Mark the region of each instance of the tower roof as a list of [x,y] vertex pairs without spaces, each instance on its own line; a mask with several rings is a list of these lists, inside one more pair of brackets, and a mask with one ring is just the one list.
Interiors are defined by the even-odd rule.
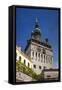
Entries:
[[36,29],[39,33],[40,32],[40,28],[37,17],[36,19],[35,26],[35,31]]
[[37,17],[36,19],[34,29],[34,30],[31,34],[32,39],[34,39],[38,41],[41,41],[41,34],[39,25]]
[[32,33],[34,34],[38,34],[41,35],[39,23],[38,24],[38,19],[36,17],[36,20],[34,30]]
[[[49,46],[48,39],[46,37],[45,42],[41,39],[41,33],[40,28],[37,17],[35,23],[34,31],[32,31],[31,36],[32,37],[28,40],[27,45],[25,49],[25,51],[26,51],[32,42],[36,43],[48,48],[52,51],[52,48],[50,44]],[[45,53],[45,50],[43,50],[43,53]]]

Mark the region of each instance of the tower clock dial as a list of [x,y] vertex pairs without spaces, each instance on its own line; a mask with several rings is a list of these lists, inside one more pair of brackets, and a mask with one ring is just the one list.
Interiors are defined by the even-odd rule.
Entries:
[[46,51],[43,47],[43,54],[46,54]]
[[41,50],[39,46],[37,49],[38,52],[41,52]]

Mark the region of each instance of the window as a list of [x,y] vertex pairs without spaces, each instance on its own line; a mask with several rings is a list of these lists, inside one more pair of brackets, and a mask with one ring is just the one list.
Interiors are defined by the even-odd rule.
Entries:
[[44,68],[45,69],[46,69],[45,65]]
[[36,53],[36,58],[37,56],[37,51]]
[[48,78],[52,76],[48,75],[47,75]]
[[40,57],[40,52],[38,55],[39,59]]
[[21,56],[19,56],[19,61],[21,61]]
[[45,62],[45,54],[44,56],[44,64]]
[[52,63],[52,56],[51,58],[51,65]]
[[47,62],[47,55],[46,57],[46,64]]
[[40,61],[40,52],[38,55],[39,59],[37,60]]
[[41,66],[39,66],[39,69],[41,69]]
[[28,64],[28,68],[30,66],[29,62]]
[[43,54],[41,54],[41,61],[42,63],[43,55]]
[[48,63],[48,56],[46,56],[46,63]]
[[24,59],[24,64],[26,64],[26,61]]
[[33,50],[32,55],[34,58],[34,52]]
[[37,59],[37,51],[36,53],[36,61]]
[[36,68],[36,65],[34,65],[34,68]]
[[41,53],[41,57],[42,59],[42,55]]

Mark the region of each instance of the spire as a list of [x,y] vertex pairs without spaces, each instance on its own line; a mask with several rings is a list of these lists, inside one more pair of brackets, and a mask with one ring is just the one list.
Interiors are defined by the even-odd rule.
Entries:
[[38,23],[38,20],[36,16],[36,23]]
[[34,30],[31,35],[32,37],[33,38],[39,41],[41,41],[41,34],[40,27],[38,21],[38,19],[36,18]]
[[36,16],[35,28],[39,28],[38,19]]
[[38,18],[36,16],[35,28],[35,32],[40,32],[40,27],[38,22]]

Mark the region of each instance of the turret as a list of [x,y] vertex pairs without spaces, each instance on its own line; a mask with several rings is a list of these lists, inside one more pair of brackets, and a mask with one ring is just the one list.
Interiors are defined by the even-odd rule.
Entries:
[[36,17],[35,28],[34,26],[34,31],[32,31],[31,36],[31,38],[37,40],[37,41],[41,41],[41,34],[40,27],[38,23],[38,19]]

